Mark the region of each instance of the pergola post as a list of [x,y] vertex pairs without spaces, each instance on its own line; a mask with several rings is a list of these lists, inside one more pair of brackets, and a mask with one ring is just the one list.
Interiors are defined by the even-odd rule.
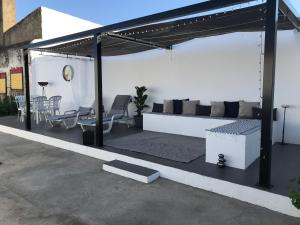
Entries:
[[95,142],[96,146],[101,147],[103,146],[103,103],[102,82],[102,57],[101,40],[99,36],[100,35],[95,35],[94,38],[94,55],[95,75],[95,112],[96,116],[95,137]]
[[271,171],[272,149],[273,120],[274,94],[275,75],[276,59],[277,35],[278,12],[278,8],[279,0],[267,0],[266,6],[267,6],[266,18],[265,27],[265,45],[263,87],[262,115],[261,136],[260,168],[259,175],[259,186],[266,188],[271,188]]
[[25,129],[27,130],[31,130],[31,118],[30,101],[30,87],[29,70],[29,52],[27,49],[23,49],[23,55],[24,71],[25,89],[25,115],[26,113],[25,122]]

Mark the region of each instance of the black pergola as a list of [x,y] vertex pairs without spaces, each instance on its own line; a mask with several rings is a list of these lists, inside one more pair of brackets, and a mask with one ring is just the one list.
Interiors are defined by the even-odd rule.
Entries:
[[[268,189],[271,185],[272,130],[273,126],[274,86],[275,76],[277,35],[277,30],[300,29],[300,22],[291,8],[282,0],[266,0],[266,2],[226,12],[225,8],[241,4],[254,2],[254,0],[207,0],[207,1],[189,6],[151,15],[106,26],[53,39],[31,44],[24,46],[24,66],[26,101],[26,129],[31,131],[30,96],[28,62],[28,50],[34,50],[75,55],[93,57],[95,58],[95,101],[96,123],[95,135],[97,146],[103,146],[102,109],[102,56],[112,56],[140,52],[157,48],[168,49],[172,49],[172,46],[195,38],[219,35],[235,32],[265,31],[265,42],[262,117],[259,185]],[[214,10],[221,10],[221,12],[184,19],[161,23],[163,21],[170,20],[182,17],[208,12]]]

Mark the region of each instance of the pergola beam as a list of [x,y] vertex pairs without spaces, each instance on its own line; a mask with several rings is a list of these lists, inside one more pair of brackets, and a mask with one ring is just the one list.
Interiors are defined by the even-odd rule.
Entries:
[[24,49],[23,52],[24,73],[25,87],[25,115],[26,113],[25,120],[25,129],[27,130],[31,130],[31,118],[30,101],[30,87],[29,70],[29,53],[27,49]]
[[23,47],[28,49],[41,47],[63,42],[74,40],[91,36],[99,35],[99,34],[121,30],[127,29],[135,27],[149,24],[177,18],[205,12],[219,9],[254,1],[255,0],[222,0],[224,1],[216,0],[207,0],[207,1],[188,6],[175,9],[163,12],[126,21],[109,25],[94,29],[64,36],[48,40],[30,44]]
[[95,35],[94,42],[94,59],[95,73],[95,114],[96,118],[95,135],[95,144],[98,148],[103,146],[103,101],[102,80],[102,47],[101,38],[98,37],[98,35]]
[[110,33],[107,33],[102,35],[102,36],[106,36],[117,39],[123,40],[129,42],[135,43],[149,47],[158,48],[169,50],[173,49],[172,48],[172,46],[168,46],[158,45],[154,43],[146,41],[139,39],[129,37],[120,35],[118,34]]
[[276,59],[277,37],[278,16],[279,8],[279,0],[267,0],[267,7],[265,27],[265,49],[264,64],[263,87],[262,116],[261,135],[261,146],[260,159],[259,182],[260,187],[269,188],[271,187],[271,170],[272,154],[273,118],[274,96],[275,77],[276,67]]
[[284,0],[280,0],[279,3],[279,7],[280,11],[284,14],[295,27],[298,30],[300,30],[300,20],[296,17],[296,13],[292,10],[293,8],[293,7],[287,4]]

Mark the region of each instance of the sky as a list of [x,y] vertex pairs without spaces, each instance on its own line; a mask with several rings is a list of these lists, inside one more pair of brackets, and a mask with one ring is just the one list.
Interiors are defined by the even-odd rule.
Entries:
[[[17,8],[17,17],[18,21],[40,6],[44,6],[62,12],[94,22],[102,25],[106,25],[151,14],[167,10],[198,3],[205,0],[16,0]],[[300,0],[288,0],[299,13],[300,16]]]

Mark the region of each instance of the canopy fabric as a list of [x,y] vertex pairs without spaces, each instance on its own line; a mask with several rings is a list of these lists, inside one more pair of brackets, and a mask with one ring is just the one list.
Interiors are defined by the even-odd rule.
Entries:
[[[195,38],[200,38],[238,32],[245,32],[264,31],[265,17],[266,10],[263,4],[239,9],[226,12],[216,13],[208,15],[155,24],[138,27],[113,33],[113,37],[109,34],[102,34],[101,39],[103,56],[113,56],[129,54],[141,52],[153,49],[160,47],[165,48],[191,40]],[[37,50],[65,54],[91,57],[95,54],[93,53],[94,37],[79,40]],[[286,30],[295,29],[294,25],[290,22],[288,18],[281,13],[279,13],[278,28],[280,30]],[[138,41],[143,41],[142,44]]]

